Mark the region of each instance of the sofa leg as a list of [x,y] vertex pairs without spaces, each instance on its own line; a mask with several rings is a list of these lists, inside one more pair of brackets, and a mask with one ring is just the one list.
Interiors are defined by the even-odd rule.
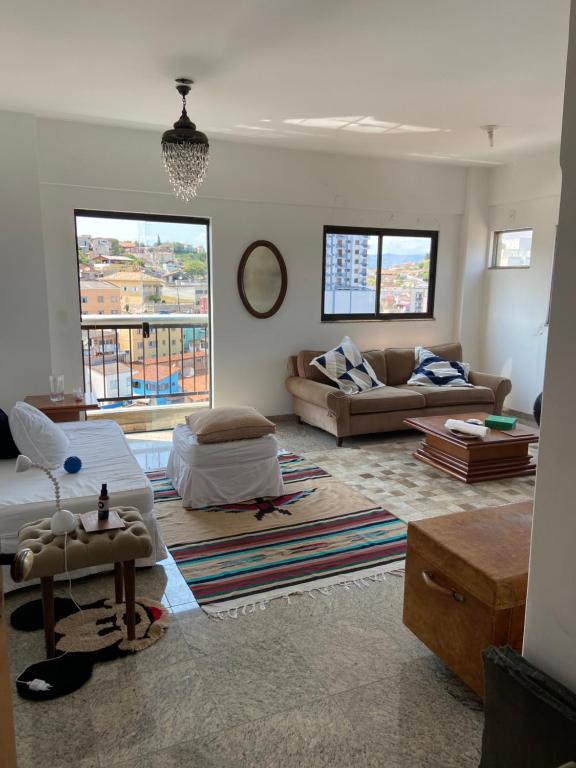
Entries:
[[337,447],[342,447],[343,443],[343,437],[336,437],[336,441]]
[[303,424],[303,421],[301,417],[299,416],[297,416],[297,423],[299,424]]

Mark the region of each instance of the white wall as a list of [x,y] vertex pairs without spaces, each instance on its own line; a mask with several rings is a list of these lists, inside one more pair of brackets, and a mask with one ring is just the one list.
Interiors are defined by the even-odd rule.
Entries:
[[[48,286],[51,347],[54,367],[64,372],[70,384],[81,380],[80,336],[76,278],[73,208],[81,208],[206,216],[212,219],[215,404],[250,403],[270,415],[291,412],[290,401],[283,387],[287,356],[305,347],[327,348],[348,333],[364,348],[439,342],[455,339],[460,229],[466,177],[466,169],[414,162],[387,161],[214,142],[210,166],[200,197],[188,206],[176,200],[170,192],[160,158],[158,132],[39,120],[39,166]],[[320,322],[322,228],[326,224],[440,229],[435,321],[425,321],[333,324]],[[275,317],[260,321],[247,314],[236,292],[236,270],[243,250],[254,239],[269,239],[278,246],[287,263],[289,286],[284,305]]]
[[[50,367],[65,374],[68,388],[81,382],[82,370],[74,238],[73,208],[208,216],[212,222],[215,397],[216,404],[251,403],[269,415],[291,412],[290,401],[283,387],[286,357],[304,347],[328,348],[347,333],[363,348],[462,340],[467,360],[487,371],[511,375],[514,387],[507,405],[528,412],[542,384],[546,335],[543,326],[546,317],[560,175],[555,154],[538,155],[492,171],[413,162],[361,158],[214,142],[209,172],[199,198],[187,206],[172,196],[159,156],[159,132],[57,121],[0,113],[0,127],[12,152],[3,154],[0,193],[7,203],[2,208],[5,253],[15,248],[19,259],[4,257],[7,299],[0,310],[5,319],[20,311],[24,295],[28,311],[24,322],[3,335],[2,360],[17,359],[1,390],[5,407],[28,391],[45,391]],[[435,320],[349,323],[320,323],[322,228],[326,224],[440,229]],[[259,321],[247,314],[236,292],[236,270],[242,252],[252,240],[263,238],[277,243],[288,265],[289,287],[284,305],[274,318]],[[490,229],[512,225],[534,227],[533,265],[529,271],[485,271]]]
[[[486,271],[484,289],[484,302],[482,364],[484,370],[510,377],[514,384],[506,406],[530,414],[536,395],[542,390],[548,329],[546,325],[561,183],[561,175],[558,153],[552,152],[523,158],[491,171],[488,193],[487,227],[489,232],[507,229],[533,228],[532,258],[530,269],[491,269]],[[486,248],[486,264],[488,260],[488,248]]]
[[32,117],[16,114],[4,114],[0,120],[0,367],[0,407],[6,410],[17,400],[28,394],[46,392],[49,385],[50,363],[50,341],[47,322],[47,301],[36,156],[36,122]]
[[574,382],[576,375],[576,358],[572,353],[576,336],[576,313],[575,308],[576,286],[576,229],[573,224],[576,207],[576,8],[573,3],[571,16],[561,155],[563,181],[558,230],[558,246],[555,262],[543,405],[543,413],[532,539],[524,645],[524,654],[529,660],[576,692],[576,559],[573,552],[576,539],[576,520],[574,496],[574,434],[576,430],[576,410],[574,406]]

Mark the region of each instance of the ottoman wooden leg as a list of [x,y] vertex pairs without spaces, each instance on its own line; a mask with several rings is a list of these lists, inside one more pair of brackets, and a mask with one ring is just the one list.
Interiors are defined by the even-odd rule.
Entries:
[[122,562],[116,562],[114,565],[115,598],[115,602],[118,604],[122,603],[124,599],[123,578],[123,566]]
[[128,640],[135,640],[135,561],[131,560],[123,562],[125,596],[126,616],[126,621],[128,633]]
[[54,631],[55,623],[54,598],[53,577],[46,577],[41,579],[43,615],[46,651],[47,658],[52,658],[56,656],[55,641],[55,635]]

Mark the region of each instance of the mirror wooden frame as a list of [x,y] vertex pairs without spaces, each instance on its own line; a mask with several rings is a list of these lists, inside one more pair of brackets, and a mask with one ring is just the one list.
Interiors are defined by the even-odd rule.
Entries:
[[[243,254],[238,268],[237,279],[238,291],[243,304],[249,313],[256,318],[267,318],[273,316],[280,308],[286,295],[288,283],[287,268],[284,260],[278,248],[272,243],[266,240],[258,240],[251,243],[246,249]],[[281,276],[281,287],[278,297],[272,307],[265,312],[259,312],[252,306],[245,291],[244,284],[244,273],[247,261],[254,250],[259,247],[266,247],[273,253],[279,265]]]

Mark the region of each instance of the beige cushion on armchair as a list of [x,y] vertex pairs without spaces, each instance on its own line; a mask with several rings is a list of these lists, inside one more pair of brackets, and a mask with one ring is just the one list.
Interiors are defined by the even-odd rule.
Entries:
[[203,408],[186,417],[186,422],[191,431],[195,434],[199,443],[209,443],[228,442],[247,439],[256,439],[275,432],[276,428],[275,424],[267,419],[252,407],[242,406],[238,407]]

